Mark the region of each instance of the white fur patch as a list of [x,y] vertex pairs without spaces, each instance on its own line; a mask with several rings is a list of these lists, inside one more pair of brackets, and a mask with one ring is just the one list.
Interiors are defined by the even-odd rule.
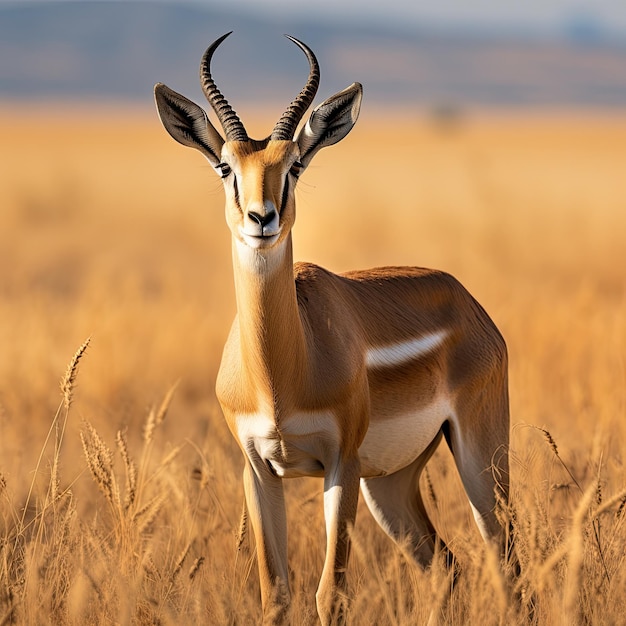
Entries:
[[476,523],[482,537],[485,542],[488,542],[490,538],[487,528],[484,522],[482,514],[477,510],[470,501],[470,506]]
[[386,368],[401,365],[413,360],[417,359],[431,352],[441,345],[448,334],[446,330],[440,330],[432,333],[400,342],[379,347],[373,347],[368,349],[366,355],[366,365],[370,368]]
[[332,537],[333,527],[338,516],[342,491],[341,485],[336,484],[325,490],[323,498],[325,523],[326,529],[327,539]]
[[270,464],[275,474],[282,477],[302,476],[306,475],[313,476],[321,475],[329,457],[335,455],[340,437],[337,422],[332,412],[303,412],[281,419],[280,432],[269,413],[242,414],[236,417],[237,435],[245,450],[252,445],[262,460]]
[[287,440],[291,437],[326,436],[335,441],[339,441],[339,429],[335,415],[329,411],[322,411],[318,412],[304,412],[295,414],[283,420],[281,427],[281,433]]
[[237,435],[239,440],[244,447],[252,441],[260,456],[264,458],[271,455],[271,449],[275,445],[276,431],[274,422],[266,415],[262,413],[246,414],[238,415],[236,419],[237,431]]
[[245,243],[238,238],[235,238],[235,253],[239,261],[240,267],[255,275],[262,274],[272,274],[283,262],[285,255],[287,238],[281,244],[267,248],[262,247],[258,247],[259,241],[252,240],[248,242],[249,238],[242,231],[242,237],[249,243]]
[[449,400],[442,396],[434,400],[431,404],[416,411],[381,420],[371,419],[366,435],[359,449],[359,454],[361,461],[361,476],[368,477],[391,474],[410,464],[426,449],[436,436],[444,421],[450,417],[452,412]]

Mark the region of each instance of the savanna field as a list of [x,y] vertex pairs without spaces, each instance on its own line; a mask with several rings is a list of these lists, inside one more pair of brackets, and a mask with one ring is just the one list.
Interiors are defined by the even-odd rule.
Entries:
[[[224,221],[221,183],[206,161],[170,140],[152,110],[94,107],[3,106],[0,115],[0,624],[255,624],[261,617],[253,539],[241,526],[243,459],[223,420],[213,390],[222,347],[235,310],[230,259],[230,234]],[[425,573],[410,567],[360,503],[349,570],[350,624],[423,624],[433,608],[440,624],[621,624],[626,616],[626,116],[608,112],[481,112],[450,119],[400,111],[387,119],[366,106],[361,119],[345,142],[321,152],[299,182],[294,256],[338,271],[378,265],[407,264],[439,268],[454,274],[485,307],[506,338],[510,354],[512,509],[503,513],[513,522],[522,570],[518,589],[527,601],[517,608],[490,552],[482,544],[448,450],[440,448],[421,480],[431,518],[458,557],[461,574],[454,590],[441,562]],[[296,479],[286,482],[294,624],[316,624],[314,593],[323,563],[325,545],[321,479]],[[264,136],[282,109],[260,115],[240,111],[252,136]]]

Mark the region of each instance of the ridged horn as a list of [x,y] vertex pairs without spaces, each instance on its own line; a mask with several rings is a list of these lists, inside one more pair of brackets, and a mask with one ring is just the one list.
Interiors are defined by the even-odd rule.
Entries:
[[200,67],[200,80],[202,89],[208,101],[215,112],[221,124],[226,136],[226,141],[248,141],[248,135],[240,119],[226,99],[218,89],[212,77],[210,67],[211,61],[213,54],[217,48],[232,32],[232,31],[220,37],[209,46],[203,56]]
[[309,60],[310,68],[309,76],[306,84],[300,93],[283,114],[273,129],[271,136],[271,140],[292,140],[298,125],[304,114],[311,104],[316,94],[319,85],[320,75],[319,64],[313,52],[304,43],[289,35],[284,35],[297,45],[305,54]]

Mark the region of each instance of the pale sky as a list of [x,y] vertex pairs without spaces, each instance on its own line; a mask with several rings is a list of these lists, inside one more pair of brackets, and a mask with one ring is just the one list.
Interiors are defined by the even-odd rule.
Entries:
[[[277,11],[287,16],[337,18],[357,17],[363,20],[384,20],[429,26],[438,25],[444,27],[459,25],[478,27],[534,28],[553,29],[569,20],[590,17],[608,30],[626,32],[626,0],[316,0],[310,1],[288,0],[228,0],[227,5],[221,0],[191,0],[199,4],[232,9],[237,7],[262,13]],[[14,0],[0,0],[0,3],[19,3]],[[19,0],[20,4],[29,0]]]
[[575,16],[591,16],[606,26],[615,25],[621,30],[626,28],[626,0],[315,0],[311,2],[300,2],[296,0],[229,0],[230,5],[240,5],[259,9],[263,7],[302,16],[320,14],[345,18],[353,17],[380,19],[387,19],[391,21],[410,21],[416,24],[463,25],[487,26],[510,25],[551,28]]
[[[504,24],[518,24],[534,26],[553,26],[572,16],[581,15],[593,16],[609,27],[613,25],[626,29],[626,0],[311,0],[229,0],[226,4],[221,0],[168,0],[173,4],[190,1],[220,8],[247,7],[260,12],[278,10],[289,15],[305,15],[309,17],[320,15],[324,17],[339,16],[343,17],[356,16],[363,18],[382,18],[444,24],[460,23],[481,25]],[[0,3],[21,4],[29,0],[0,0]]]
[[394,20],[409,20],[416,23],[424,22],[444,25],[469,24],[480,26],[514,25],[552,28],[566,20],[582,16],[589,16],[599,21],[605,26],[626,29],[626,0],[340,0],[317,0],[313,3],[290,0],[229,0],[230,7],[238,5],[260,9],[276,9],[298,15],[353,16],[385,18]]

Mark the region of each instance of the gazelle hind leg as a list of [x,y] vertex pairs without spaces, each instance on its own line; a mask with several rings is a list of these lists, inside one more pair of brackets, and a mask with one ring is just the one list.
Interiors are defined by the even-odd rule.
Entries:
[[[488,406],[483,403],[465,403],[464,414],[453,418],[444,426],[444,433],[472,508],[472,512],[483,539],[488,542],[496,542],[503,554],[505,549],[505,531],[498,518],[498,507],[508,505],[509,489],[509,461],[508,456],[509,430],[508,401],[505,392]],[[476,424],[480,424],[481,428],[476,428]]]
[[[507,593],[514,605],[531,615],[535,612],[535,598],[527,596],[527,590],[518,584],[521,570],[514,543],[514,529],[509,509],[509,428],[508,397],[504,386],[490,404],[465,402],[465,410],[475,411],[452,419],[444,427],[444,433],[453,456],[480,532],[486,543],[490,544],[499,552]],[[477,430],[475,424],[481,424]]]
[[[408,466],[390,475],[379,477],[361,479],[361,489],[365,500],[373,516],[381,527],[399,546],[408,557],[418,563],[421,567],[426,568],[431,564],[437,542],[441,542],[426,512],[419,489],[419,477],[426,463],[436,448],[441,438],[440,433],[423,454]],[[447,561],[451,562],[450,556]]]

